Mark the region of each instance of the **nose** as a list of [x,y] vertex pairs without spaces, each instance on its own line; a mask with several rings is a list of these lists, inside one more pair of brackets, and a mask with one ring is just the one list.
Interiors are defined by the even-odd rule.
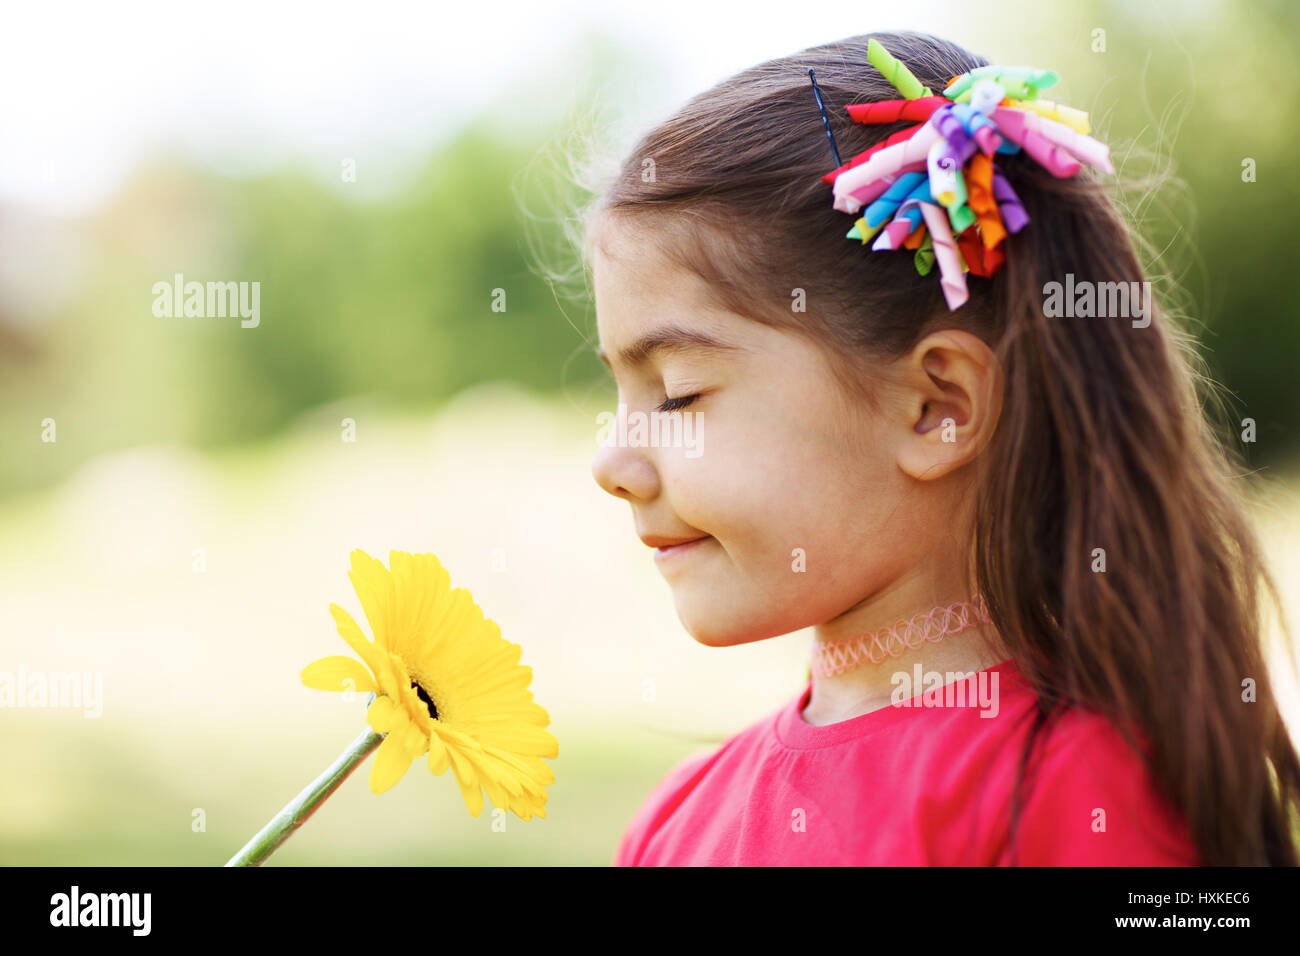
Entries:
[[598,450],[592,461],[592,474],[597,484],[610,495],[630,501],[634,500],[649,501],[659,494],[659,480],[655,468],[643,453],[644,449],[633,447],[621,447],[611,442]]

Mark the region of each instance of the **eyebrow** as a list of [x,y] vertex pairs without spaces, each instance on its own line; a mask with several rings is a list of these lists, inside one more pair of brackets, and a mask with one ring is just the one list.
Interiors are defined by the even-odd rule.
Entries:
[[[654,355],[661,353],[671,354],[692,351],[725,352],[739,351],[740,347],[723,341],[703,332],[674,325],[667,325],[647,333],[617,353],[620,364],[635,368],[643,365]],[[608,354],[598,346],[595,354],[607,366],[612,368]]]

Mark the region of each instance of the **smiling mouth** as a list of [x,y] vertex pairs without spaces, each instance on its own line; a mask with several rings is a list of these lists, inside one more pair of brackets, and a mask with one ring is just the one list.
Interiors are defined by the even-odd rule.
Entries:
[[681,553],[691,550],[707,541],[712,540],[712,536],[703,536],[700,538],[668,546],[661,546],[656,548],[654,556],[656,560]]

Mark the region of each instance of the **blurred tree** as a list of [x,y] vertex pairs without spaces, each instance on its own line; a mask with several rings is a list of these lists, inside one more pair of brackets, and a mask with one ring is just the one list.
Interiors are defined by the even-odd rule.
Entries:
[[[0,494],[43,486],[104,451],[145,443],[234,444],[270,436],[311,407],[368,393],[403,406],[428,407],[479,381],[502,378],[543,392],[589,386],[605,375],[583,342],[592,327],[589,302],[557,296],[542,271],[576,261],[563,233],[564,202],[550,202],[539,218],[530,208],[546,190],[560,192],[565,157],[546,150],[569,135],[573,115],[543,124],[511,97],[487,111],[430,154],[422,166],[382,198],[362,198],[346,184],[290,167],[250,180],[229,180],[165,156],[138,173],[112,203],[83,225],[88,253],[71,301],[43,322],[17,327],[0,313],[0,407]],[[1300,206],[1300,183],[1290,173],[1300,82],[1290,43],[1300,25],[1300,5],[1263,0],[1241,16],[1229,5],[1206,6],[1183,23],[1168,23],[1128,4],[1092,3],[1049,40],[1035,27],[1033,62],[1052,65],[1067,82],[1061,100],[1091,110],[1095,133],[1113,141],[1116,163],[1139,157],[1127,175],[1144,173],[1143,149],[1186,183],[1128,199],[1150,245],[1152,277],[1183,289],[1190,326],[1203,343],[1212,372],[1234,395],[1233,423],[1250,416],[1258,423],[1257,444],[1245,447],[1255,465],[1277,463],[1300,450],[1300,306],[1296,299],[1289,213]],[[563,68],[591,72],[577,109],[617,104],[599,123],[670,109],[646,109],[645,60],[593,34]],[[178,273],[188,280],[261,282],[261,321],[256,329],[242,329],[237,319],[155,317],[151,286]],[[1263,79],[1250,88],[1223,81],[1227,63]],[[59,421],[59,445],[40,447],[40,422],[50,416]],[[1107,27],[1107,52],[1090,49],[1093,23]],[[999,34],[995,46],[1026,47],[1032,39]],[[969,47],[997,57],[977,36],[990,25],[972,28]],[[1255,182],[1242,178],[1246,158],[1254,160]],[[547,167],[541,185],[530,178],[540,164]]]

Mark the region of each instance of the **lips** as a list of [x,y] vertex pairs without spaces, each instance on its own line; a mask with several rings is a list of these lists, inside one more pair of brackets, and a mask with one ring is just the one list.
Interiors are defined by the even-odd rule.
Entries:
[[645,535],[640,538],[647,546],[661,550],[667,550],[702,540],[711,536],[703,535],[687,538],[675,538],[653,535]]
[[694,539],[683,539],[679,543],[658,547],[653,556],[656,563],[661,565],[674,563],[679,559],[697,550],[713,540],[711,536],[704,536]]

